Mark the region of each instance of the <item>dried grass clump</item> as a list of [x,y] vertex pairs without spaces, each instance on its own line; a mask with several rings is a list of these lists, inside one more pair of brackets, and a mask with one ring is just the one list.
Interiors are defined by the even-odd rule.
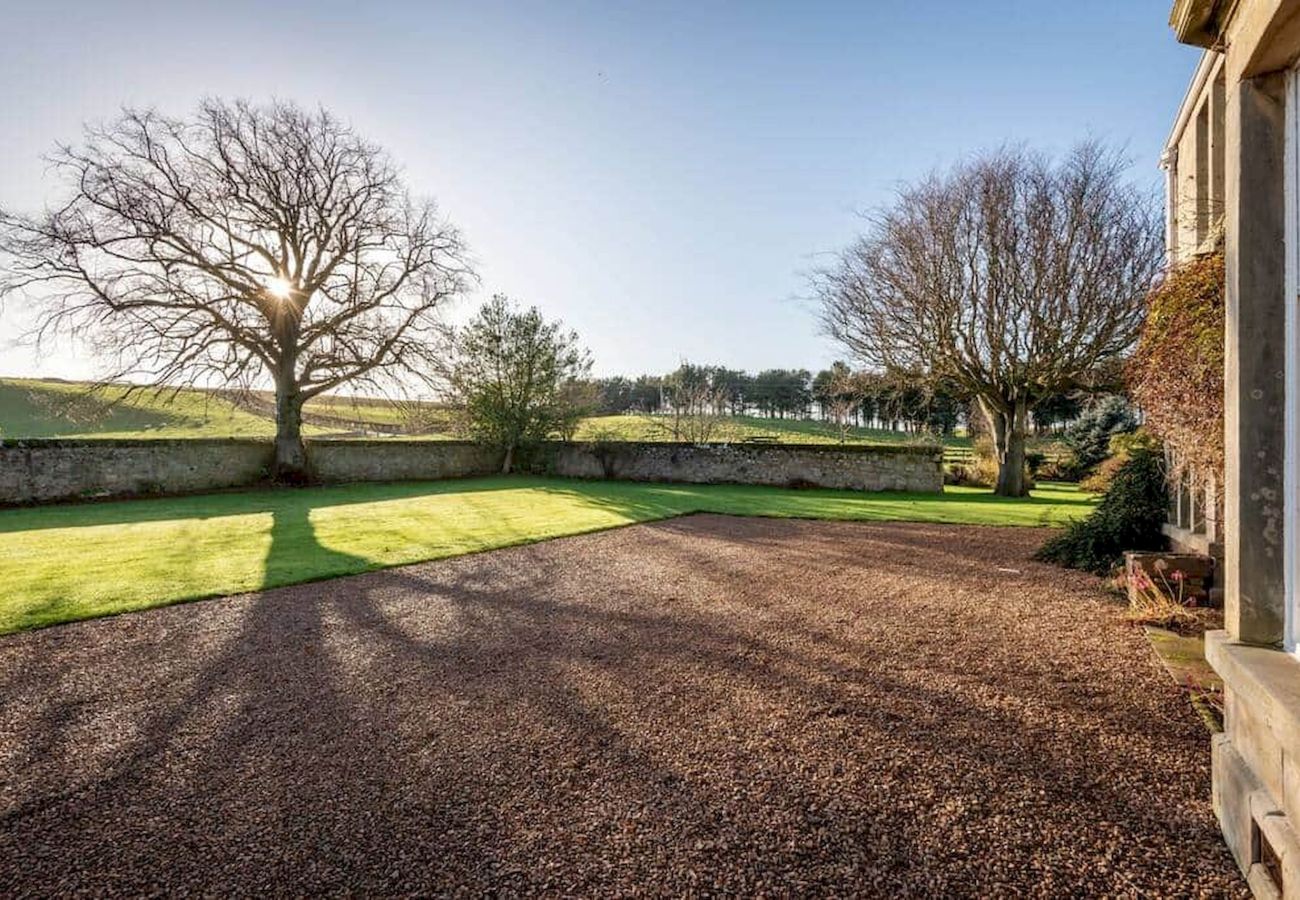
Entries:
[[1179,631],[1193,630],[1202,624],[1201,616],[1194,603],[1185,597],[1182,573],[1174,570],[1169,576],[1161,575],[1154,579],[1141,570],[1130,574],[1130,607],[1126,615],[1129,620],[1137,624],[1148,625]]

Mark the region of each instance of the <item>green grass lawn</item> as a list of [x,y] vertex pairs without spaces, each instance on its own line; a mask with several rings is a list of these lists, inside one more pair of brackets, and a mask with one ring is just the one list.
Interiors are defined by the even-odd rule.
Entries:
[[263,490],[195,496],[0,510],[0,633],[169,604],[187,599],[236,593],[515,545],[695,512],[850,520],[1015,525],[1061,524],[1088,512],[1094,499],[1071,486],[1045,485],[1026,500],[1006,500],[979,489],[949,488],[942,494],[864,493],[720,485],[644,484],[495,476],[471,480]]

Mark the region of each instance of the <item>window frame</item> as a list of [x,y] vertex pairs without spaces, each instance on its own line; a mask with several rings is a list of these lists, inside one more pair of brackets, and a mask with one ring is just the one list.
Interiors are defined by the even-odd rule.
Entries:
[[1286,348],[1284,426],[1284,574],[1285,592],[1284,647],[1289,652],[1300,656],[1300,542],[1296,541],[1300,533],[1300,203],[1297,198],[1300,187],[1300,65],[1288,70],[1286,81],[1284,133],[1285,265],[1285,334]]

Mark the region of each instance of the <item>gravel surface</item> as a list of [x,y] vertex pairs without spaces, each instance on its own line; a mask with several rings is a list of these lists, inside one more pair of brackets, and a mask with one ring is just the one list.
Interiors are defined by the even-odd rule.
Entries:
[[1208,735],[1146,645],[1092,578],[1030,562],[1044,530],[762,520],[702,515],[446,561],[0,638],[0,895],[185,893],[545,894],[1246,895],[1209,809]]

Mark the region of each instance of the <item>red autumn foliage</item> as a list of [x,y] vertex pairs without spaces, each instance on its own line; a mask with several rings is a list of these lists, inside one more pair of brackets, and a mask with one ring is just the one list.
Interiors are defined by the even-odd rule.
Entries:
[[1136,352],[1128,373],[1133,396],[1145,412],[1147,428],[1172,449],[1178,464],[1199,472],[1213,472],[1220,483],[1224,462],[1223,421],[1225,278],[1223,254],[1215,253],[1193,259],[1174,269],[1148,296],[1147,314]]

